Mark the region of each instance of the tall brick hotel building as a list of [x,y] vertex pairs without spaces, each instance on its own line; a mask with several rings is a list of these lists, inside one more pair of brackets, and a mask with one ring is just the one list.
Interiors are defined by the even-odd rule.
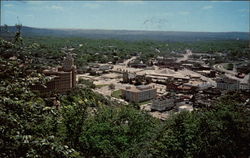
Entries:
[[71,54],[68,54],[66,58],[64,59],[63,66],[57,67],[50,70],[44,70],[43,73],[44,74],[47,76],[51,78],[52,79],[48,82],[47,82],[45,87],[41,85],[36,85],[32,87],[32,90],[36,90],[42,93],[47,93],[53,91],[61,93],[69,91],[71,89],[76,86],[76,67],[74,64],[74,60]]

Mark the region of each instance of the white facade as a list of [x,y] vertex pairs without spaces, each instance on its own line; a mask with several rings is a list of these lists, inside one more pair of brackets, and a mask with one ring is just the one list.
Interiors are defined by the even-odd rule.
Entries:
[[241,83],[239,86],[239,89],[242,90],[250,90],[250,84],[245,83]]
[[160,111],[164,111],[168,109],[170,109],[175,106],[175,99],[170,98],[172,99],[167,98],[165,99],[157,98],[159,99],[154,99],[152,102],[151,109],[154,110]]
[[122,93],[124,98],[129,101],[132,102],[140,102],[148,100],[153,99],[156,97],[157,92],[156,88],[155,88],[148,86],[140,86],[136,87],[129,87],[125,89],[122,89]]
[[240,81],[225,79],[221,80],[220,80],[216,82],[217,88],[222,90],[226,90],[233,91],[238,90],[240,89],[239,82]]
[[241,83],[238,81],[232,82],[228,82],[223,80],[219,82],[217,82],[217,88],[223,90],[228,90],[232,91],[239,90],[250,90],[250,84],[248,83]]

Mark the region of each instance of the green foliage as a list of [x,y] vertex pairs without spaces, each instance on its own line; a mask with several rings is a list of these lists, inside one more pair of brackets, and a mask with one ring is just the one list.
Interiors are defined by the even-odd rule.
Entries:
[[96,88],[96,86],[93,82],[93,81],[88,80],[81,78],[78,80],[78,84],[82,84],[88,87],[88,88],[92,88],[92,89]]
[[110,85],[108,84],[99,84],[94,86],[97,88],[100,88]]
[[77,154],[75,150],[70,148],[59,141],[56,137],[56,130],[58,111],[53,107],[46,106],[44,99],[36,95],[29,90],[29,86],[38,81],[30,80],[34,77],[38,78],[42,77],[33,73],[27,73],[28,66],[25,66],[20,60],[10,61],[0,58],[1,73],[0,94],[0,143],[0,151],[1,149],[0,157],[70,157],[73,153],[73,155]]
[[[76,55],[76,64],[79,69],[83,68],[90,63],[94,62],[105,63],[110,62],[115,63],[131,57],[131,56],[140,55],[138,60],[146,63],[149,59],[158,55],[164,56],[168,56],[172,57],[177,55],[171,53],[172,51],[177,52],[182,52],[186,49],[190,49],[194,52],[203,53],[211,53],[220,52],[228,54],[228,60],[235,59],[245,57],[249,59],[250,55],[249,45],[248,41],[209,41],[187,42],[167,42],[145,41],[140,41],[132,42],[117,40],[99,40],[79,38],[74,38],[44,37],[27,37],[25,41],[27,45],[32,45],[35,41],[39,46],[36,55],[41,55],[45,58],[58,59],[62,60],[61,56],[64,54],[60,50],[62,47],[75,48],[73,51]],[[38,53],[42,51],[44,53]]]
[[194,111],[193,113],[183,112],[179,114],[174,116],[165,123],[164,127],[159,134],[154,142],[152,146],[152,152],[155,157],[220,157],[242,157],[246,156],[250,154],[248,150],[250,146],[249,140],[250,136],[249,131],[250,133],[250,122],[249,115],[250,117],[250,112],[243,107],[239,105],[237,101],[233,101],[234,99],[226,97],[228,98],[224,98],[210,110],[200,111]]
[[136,157],[148,143],[151,137],[151,135],[154,131],[157,124],[157,121],[148,115],[132,108],[128,107],[123,107],[119,108],[105,108],[99,109],[96,115],[88,119],[85,126],[80,138],[81,146],[81,151],[86,151],[88,156],[105,157]]
[[226,69],[229,70],[233,70],[234,66],[232,63],[230,63],[226,65]]
[[111,96],[119,99],[121,98],[122,92],[121,90],[116,90],[112,92]]

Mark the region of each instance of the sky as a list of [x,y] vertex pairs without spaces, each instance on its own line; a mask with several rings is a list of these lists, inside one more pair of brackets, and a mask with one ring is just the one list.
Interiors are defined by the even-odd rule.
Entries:
[[14,25],[19,22],[24,26],[43,28],[63,28],[86,29],[98,29],[121,30],[146,30],[169,31],[183,31],[206,32],[230,32],[234,31],[241,32],[249,32],[249,21],[250,17],[249,8],[250,2],[246,1],[113,1],[32,1],[25,1],[2,1],[1,6],[1,24]]

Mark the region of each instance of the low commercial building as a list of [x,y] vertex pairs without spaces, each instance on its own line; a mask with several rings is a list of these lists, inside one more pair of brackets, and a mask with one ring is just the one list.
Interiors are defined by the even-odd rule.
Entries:
[[99,65],[94,63],[94,65],[93,63],[90,69],[90,75],[96,76],[94,75],[99,75],[110,72],[110,70],[114,67],[112,65],[106,64],[99,64]]
[[113,68],[113,66],[109,64],[100,64],[99,67],[99,71],[108,72]]
[[146,68],[148,66],[146,64],[140,63],[129,63],[128,65],[129,67],[140,68]]
[[193,107],[191,105],[187,104],[184,104],[178,107],[178,109],[179,112],[185,111],[189,111],[189,112],[193,111]]
[[202,75],[204,75],[204,76],[212,78],[216,77],[216,71],[210,70],[204,70],[200,71],[196,71]]
[[130,102],[140,102],[148,100],[153,99],[156,97],[157,91],[156,91],[157,89],[153,87],[145,85],[139,85],[141,86],[133,87],[127,87],[126,89],[122,89],[122,95],[124,98],[124,99],[129,101]]
[[239,81],[227,78],[221,78],[217,80],[216,79],[217,88],[221,90],[225,90],[232,91],[239,90]]
[[166,89],[169,91],[176,91],[178,87],[178,86],[182,85],[182,82],[167,80],[169,81],[166,81],[165,85],[166,83]]
[[239,88],[241,90],[250,91],[250,83],[240,83]]
[[217,86],[218,89],[223,90],[233,91],[237,90],[250,91],[250,74],[248,74],[248,76],[247,74],[243,80],[236,79],[238,80],[234,79],[230,79],[226,77],[225,76],[221,78],[216,80]]
[[198,93],[195,94],[193,101],[194,105],[192,106],[199,108],[210,107],[212,105],[216,102],[217,98],[221,96],[221,91],[219,89],[215,88],[211,88],[213,87],[206,89],[198,92]]
[[180,93],[186,93],[190,94],[194,93],[197,89],[198,88],[193,86],[187,85],[181,85],[177,87],[176,91]]
[[175,105],[175,99],[168,96],[162,96],[160,97],[159,97],[153,100],[151,106],[151,110],[156,111],[162,111],[171,110]]
[[124,71],[126,72],[123,72],[123,82],[125,83],[129,83],[133,81],[134,79],[135,81],[136,75],[135,73],[129,73],[128,71]]
[[190,77],[186,75],[183,75],[182,73],[174,71],[170,69],[164,69],[157,72],[146,73],[148,74],[145,76],[150,77],[153,79],[161,79],[165,78],[167,80],[172,79],[176,80],[180,80],[184,82],[188,82],[190,79]]

